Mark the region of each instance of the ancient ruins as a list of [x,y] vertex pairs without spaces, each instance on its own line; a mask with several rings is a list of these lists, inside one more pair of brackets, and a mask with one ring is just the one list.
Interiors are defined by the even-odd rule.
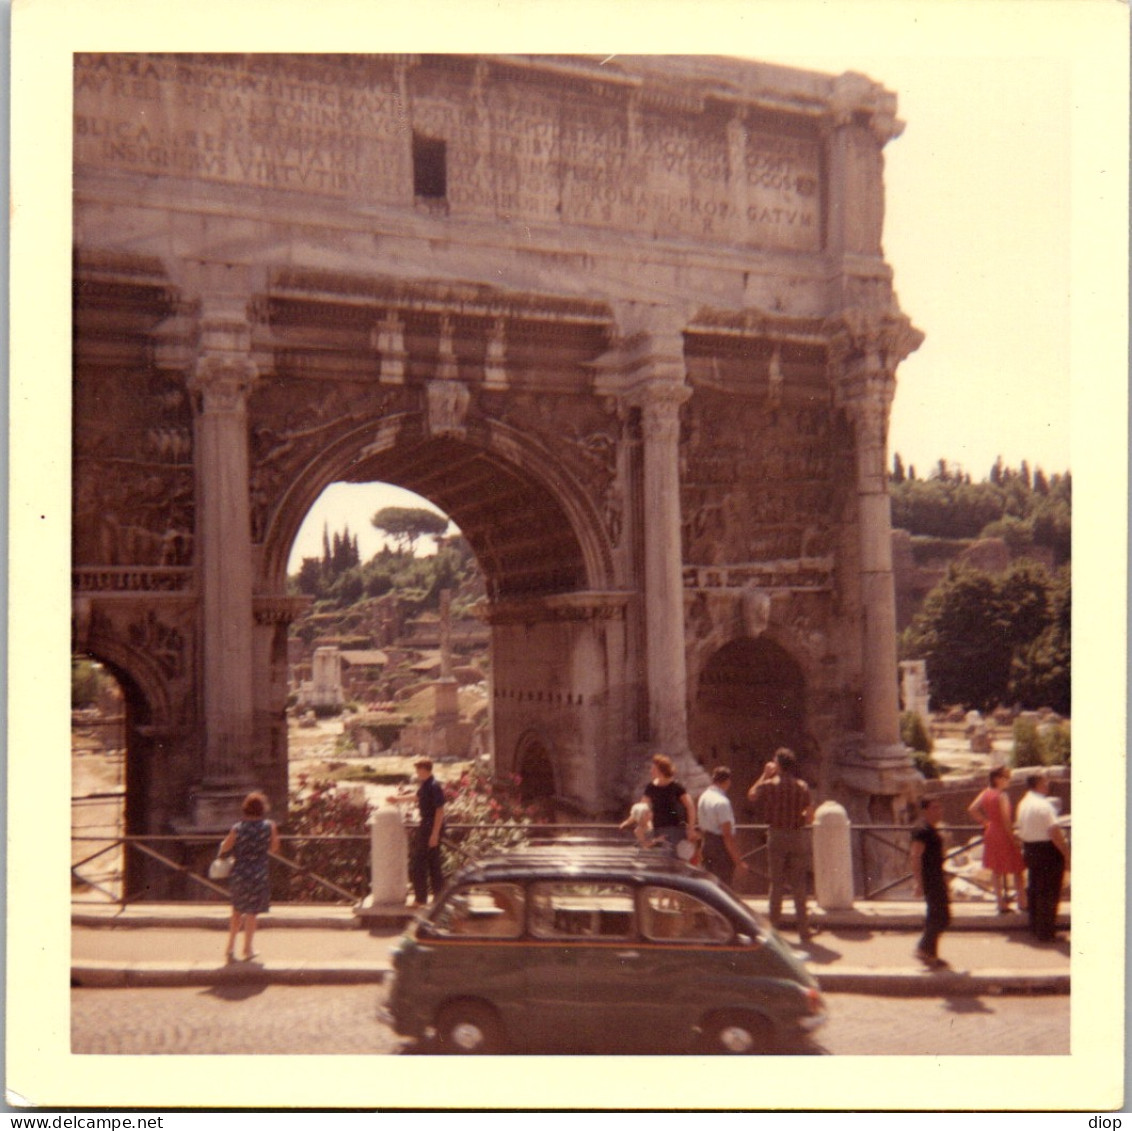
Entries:
[[492,742],[497,767],[525,775],[576,812],[608,813],[640,786],[650,753],[671,752],[691,787],[718,761],[748,780],[779,743],[796,747],[821,796],[841,800],[854,820],[890,821],[916,776],[900,739],[886,435],[898,364],[922,339],[899,308],[882,248],[884,146],[901,131],[892,94],[858,73],[835,76],[710,57],[78,55],[74,63],[74,643],[120,679],[127,701],[127,831],[215,829],[253,784],[286,808],[287,630],[299,607],[285,584],[289,548],[312,502],[333,481],[382,481],[409,488],[443,508],[466,535],[487,578]]

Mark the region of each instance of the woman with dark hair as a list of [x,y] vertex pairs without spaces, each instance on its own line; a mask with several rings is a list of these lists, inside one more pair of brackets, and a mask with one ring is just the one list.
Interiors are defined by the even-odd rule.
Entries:
[[1006,876],[1014,875],[1020,910],[1027,911],[1026,890],[1023,880],[1025,867],[1022,854],[1014,836],[1010,801],[1006,791],[1011,772],[1003,766],[989,771],[988,785],[968,807],[968,813],[984,827],[983,867],[991,871],[999,914],[1011,910]]
[[696,825],[696,808],[684,786],[675,779],[675,768],[670,758],[661,754],[653,755],[650,783],[646,786],[641,801],[649,805],[652,813],[652,825],[655,836],[665,842],[670,853],[675,854],[680,843],[686,840],[692,844],[697,840]]
[[244,961],[256,958],[253,946],[258,914],[269,911],[270,896],[269,873],[269,854],[279,852],[280,838],[277,825],[266,817],[268,802],[263,793],[253,792],[244,799],[242,810],[245,818],[234,825],[221,845],[219,856],[234,855],[234,863],[230,878],[230,890],[233,906],[225,960],[233,962],[236,938],[242,926],[244,933]]

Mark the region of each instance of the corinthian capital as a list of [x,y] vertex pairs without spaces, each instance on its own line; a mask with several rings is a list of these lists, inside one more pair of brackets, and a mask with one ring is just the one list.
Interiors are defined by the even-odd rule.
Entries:
[[678,435],[680,406],[691,396],[691,389],[686,385],[677,385],[669,383],[655,383],[642,388],[639,400],[644,439],[673,439]]
[[849,309],[828,323],[829,356],[836,404],[847,412],[862,436],[883,437],[895,390],[897,365],[923,342],[923,336],[904,315]]
[[257,367],[249,356],[212,354],[200,357],[189,379],[188,387],[199,412],[235,412],[243,410],[246,406],[247,398],[257,379]]
[[201,411],[231,412],[242,409],[260,371],[252,353],[252,326],[248,314],[249,304],[245,296],[207,295],[202,298],[197,325],[197,345],[195,362],[189,380],[189,389]]

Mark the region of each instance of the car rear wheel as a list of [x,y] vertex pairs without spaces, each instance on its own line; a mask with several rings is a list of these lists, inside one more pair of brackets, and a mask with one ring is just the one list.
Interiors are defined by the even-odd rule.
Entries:
[[463,1055],[481,1055],[494,1054],[503,1051],[505,1043],[503,1026],[495,1012],[488,1006],[480,1002],[470,1001],[451,1002],[442,1008],[438,1015],[436,1025],[438,1041],[444,1052]]
[[702,1042],[705,1052],[722,1055],[750,1055],[773,1052],[775,1044],[773,1026],[766,1018],[758,1014],[735,1011],[713,1015],[706,1020],[702,1028]]

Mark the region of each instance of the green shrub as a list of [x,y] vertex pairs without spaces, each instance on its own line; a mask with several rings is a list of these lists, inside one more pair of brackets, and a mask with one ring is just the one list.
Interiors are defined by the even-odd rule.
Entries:
[[929,732],[922,718],[917,712],[905,711],[900,715],[900,731],[901,739],[905,746],[929,756],[933,752],[934,744]]
[[[527,828],[533,821],[532,811],[519,800],[519,780],[516,776],[494,777],[480,766],[471,766],[457,781],[446,786],[446,830],[443,838],[442,853],[446,873],[466,862],[526,843],[529,835]],[[475,826],[467,829],[454,829],[455,825]]]
[[1015,721],[1013,727],[1013,764],[1016,768],[1035,767],[1045,764],[1043,758],[1043,746],[1037,726],[1033,720],[1019,717]]
[[1067,721],[1039,730],[1039,735],[1043,748],[1043,760],[1045,765],[1069,765],[1071,761],[1071,738],[1070,725]]

